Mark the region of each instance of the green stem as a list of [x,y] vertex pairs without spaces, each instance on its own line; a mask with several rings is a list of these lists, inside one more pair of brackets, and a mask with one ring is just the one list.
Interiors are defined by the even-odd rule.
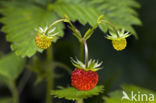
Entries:
[[79,39],[80,42],[82,38],[82,36],[79,30],[73,25],[71,21],[67,19],[66,23],[67,22],[71,27],[69,27],[73,32],[75,36]]
[[96,23],[92,28],[92,30],[96,29],[98,27],[99,23]]
[[83,99],[79,99],[78,98],[77,103],[83,103]]
[[52,96],[50,95],[51,93],[52,88],[53,90],[54,79],[53,74],[54,70],[52,69],[54,69],[51,63],[53,63],[53,58],[52,47],[51,47],[47,49],[47,62],[48,64],[46,77],[47,83],[46,97],[46,103],[52,103]]
[[10,88],[12,95],[12,103],[19,103],[19,97],[18,90],[17,90],[15,82],[12,82]]
[[115,33],[116,33],[117,37],[119,37],[119,35],[116,28],[115,27],[111,22],[105,20],[101,20],[101,22],[103,22],[111,26]]
[[45,36],[51,28],[56,24],[60,22],[62,22],[66,19],[62,19],[58,20],[54,22],[50,25],[45,33]]
[[85,67],[88,68],[88,48],[86,40],[83,40],[85,52]]
[[53,60],[53,56],[52,51],[53,53],[52,48],[51,46],[47,49],[46,54],[47,58],[46,56],[47,62],[51,62]]
[[84,57],[83,59],[84,55],[84,46],[83,42],[81,42],[80,47],[80,61],[84,62],[83,61]]

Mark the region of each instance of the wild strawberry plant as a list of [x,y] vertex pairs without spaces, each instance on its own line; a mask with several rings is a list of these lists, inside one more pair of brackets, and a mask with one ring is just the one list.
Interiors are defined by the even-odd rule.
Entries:
[[[107,39],[112,40],[112,44],[114,48],[118,51],[124,50],[127,44],[126,38],[131,35],[135,35],[137,37],[136,33],[132,25],[141,25],[137,12],[132,8],[138,8],[141,6],[134,0],[58,0],[54,1],[48,0],[17,0],[11,1],[1,0],[0,4],[3,8],[0,8],[0,13],[2,14],[2,18],[0,18],[0,22],[4,25],[1,30],[6,33],[6,37],[7,41],[11,43],[10,46],[13,53],[11,53],[1,58],[0,63],[0,73],[1,81],[9,87],[12,93],[11,103],[18,103],[20,93],[17,88],[16,84],[16,80],[21,73],[24,69],[24,67],[36,73],[38,76],[36,83],[38,83],[45,79],[47,82],[46,103],[52,103],[52,95],[61,98],[65,98],[69,100],[77,100],[78,103],[82,103],[84,99],[103,92],[103,86],[96,86],[98,83],[98,75],[96,71],[101,69],[101,64],[103,63],[92,59],[88,60],[88,52],[87,41],[93,34],[95,29],[98,27],[105,33],[109,31],[108,36],[104,35]],[[54,84],[54,78],[55,76],[54,69],[59,66],[66,70],[71,74],[71,69],[63,63],[56,62],[53,57],[53,46],[57,41],[60,37],[63,37],[64,33],[63,31],[65,27],[63,22],[67,23],[69,27],[73,32],[74,36],[78,39],[81,45],[81,49],[80,53],[81,55],[80,59],[72,60],[73,65],[75,66],[75,70],[72,72],[71,79],[73,87],[69,88],[63,88],[60,90],[53,90]],[[71,22],[79,21],[80,23],[84,25],[88,23],[91,26],[83,36],[80,32]],[[34,55],[38,52],[42,53],[46,49],[46,57],[43,62],[38,55]],[[21,85],[26,83],[26,80],[21,79]],[[85,51],[85,60],[82,59],[84,58],[83,51],[83,47]],[[22,87],[19,86],[19,91],[22,91]],[[26,58],[28,61],[26,64]]]
[[[130,36],[130,34],[125,32],[123,29],[122,32],[119,32],[116,28],[111,22],[103,20],[103,16],[99,16],[98,20],[97,18],[97,22],[91,29],[90,27],[82,37],[82,35],[78,29],[76,28],[75,27],[70,20],[70,18],[66,15],[65,14],[65,19],[59,20],[57,21],[63,21],[69,23],[70,26],[69,27],[73,32],[74,35],[79,41],[83,46],[81,46],[80,54],[82,55],[81,60],[81,61],[77,59],[76,60],[72,59],[71,63],[75,66],[75,70],[72,72],[71,81],[72,82],[71,84],[75,89],[69,88],[60,90],[52,91],[51,94],[54,95],[59,98],[65,98],[69,100],[76,100],[77,102],[78,103],[83,103],[83,99],[88,97],[91,96],[96,95],[104,90],[103,89],[103,88],[97,86],[97,90],[95,93],[94,89],[96,86],[98,82],[98,73],[97,75],[96,71],[101,69],[102,62],[100,62],[91,59],[88,61],[89,54],[88,56],[88,49],[87,40],[92,36],[94,31],[101,23],[105,23],[111,26],[112,30],[111,34],[110,35],[112,36],[108,36],[105,38],[110,39],[111,37],[113,47],[118,51],[125,49],[127,43],[126,38],[126,37]],[[85,56],[85,63],[83,63],[83,48],[84,46]],[[71,93],[76,92],[76,95],[76,96],[73,97]],[[55,22],[54,23],[48,28],[51,28]],[[90,91],[90,92],[81,92],[82,91]],[[63,93],[66,91],[68,93]],[[92,94],[92,95],[89,93],[91,92]],[[78,96],[77,94],[81,94],[79,95]],[[124,39],[124,43],[123,41]],[[85,93],[85,95],[83,94]],[[113,32],[115,33],[112,33]]]

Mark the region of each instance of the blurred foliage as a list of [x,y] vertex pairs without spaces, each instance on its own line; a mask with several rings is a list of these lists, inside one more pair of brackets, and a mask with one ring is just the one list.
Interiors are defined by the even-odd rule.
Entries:
[[9,98],[2,98],[4,99],[0,99],[0,102],[3,103],[11,103],[11,99]]
[[[50,66],[52,70],[52,68],[60,67],[62,70],[62,68],[70,74],[71,74],[72,70],[67,65],[63,63],[54,61],[52,62],[47,63],[47,61],[45,61],[39,60],[41,59],[37,56],[33,56],[31,60],[30,59],[28,66],[27,64],[27,68],[31,70],[32,72],[36,73],[37,77],[36,82],[35,80],[35,85],[36,85],[42,82],[46,77],[46,72],[48,72],[47,69],[48,66]],[[56,72],[53,74],[54,78],[60,78],[64,76],[61,74],[57,74]]]
[[19,75],[23,70],[24,68],[25,60],[22,58],[17,56],[13,53],[9,54],[0,59],[0,81],[8,85],[9,83],[15,81]]
[[[24,68],[25,64],[25,59],[22,58],[13,53],[11,53],[7,55],[2,57],[0,60],[0,82],[1,82],[6,85],[7,85],[11,92],[13,96],[12,97],[12,102],[10,103],[16,103],[18,100],[17,101],[18,95],[16,87],[16,83],[15,82],[16,80],[22,72]],[[10,100],[9,99],[5,99],[1,101],[0,102],[9,103]]]

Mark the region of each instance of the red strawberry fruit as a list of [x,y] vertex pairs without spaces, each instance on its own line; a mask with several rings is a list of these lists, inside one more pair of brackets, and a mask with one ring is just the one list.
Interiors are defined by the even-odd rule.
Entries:
[[83,91],[87,91],[92,89],[97,85],[98,81],[98,75],[96,71],[100,69],[101,68],[98,68],[102,63],[103,62],[99,63],[94,61],[96,60],[90,60],[88,63],[88,68],[85,68],[85,63],[84,65],[81,61],[77,60],[73,60],[72,58],[72,62],[73,64],[76,68],[72,73],[71,80],[73,88],[74,87],[79,90]]
[[72,73],[72,77],[71,78],[72,82],[72,86],[78,89],[79,90],[87,91],[92,89],[97,85],[98,81],[98,76],[97,72],[92,71],[90,70],[91,71],[86,71],[82,69],[75,69]]

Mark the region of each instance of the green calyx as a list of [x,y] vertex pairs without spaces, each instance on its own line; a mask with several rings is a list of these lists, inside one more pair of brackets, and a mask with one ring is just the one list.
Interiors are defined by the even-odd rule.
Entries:
[[39,33],[39,34],[36,35],[42,38],[42,39],[51,40],[54,38],[51,36],[47,36]]
[[119,31],[117,31],[119,36],[119,37],[114,33],[112,32],[111,31],[109,36],[108,34],[106,38],[110,40],[116,40],[125,39],[130,36],[132,35],[128,33],[130,32],[125,32],[125,30],[123,29]]
[[103,68],[99,67],[101,66],[103,62],[99,62],[98,60],[96,61],[97,60],[90,59],[88,63],[88,67],[86,68],[85,64],[76,58],[75,61],[72,57],[71,60],[71,61],[74,66],[79,69],[82,69],[86,71],[97,71]]

